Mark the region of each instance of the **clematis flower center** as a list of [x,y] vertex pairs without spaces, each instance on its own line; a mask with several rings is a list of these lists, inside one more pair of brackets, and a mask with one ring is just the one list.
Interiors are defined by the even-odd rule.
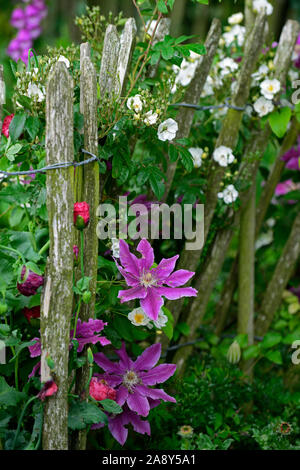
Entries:
[[123,383],[126,388],[132,393],[133,391],[133,387],[141,382],[138,376],[134,371],[130,370],[128,370],[123,377]]
[[150,287],[154,285],[156,285],[156,280],[149,271],[148,273],[144,273],[141,279],[141,284],[145,287]]

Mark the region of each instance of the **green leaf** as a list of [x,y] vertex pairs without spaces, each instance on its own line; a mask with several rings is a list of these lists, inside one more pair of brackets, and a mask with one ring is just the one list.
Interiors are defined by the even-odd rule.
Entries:
[[283,338],[282,342],[284,343],[282,344],[291,344],[295,341],[300,340],[300,333],[299,328],[298,330],[290,334],[289,334]]
[[169,157],[171,162],[176,162],[178,158],[178,150],[176,146],[172,144],[170,144],[169,147]]
[[295,115],[298,122],[300,122],[300,102],[296,104],[295,107]]
[[165,0],[158,0],[157,5],[158,10],[162,13],[165,14],[169,13],[168,12],[168,9],[164,1]]
[[15,115],[10,124],[9,129],[9,134],[11,138],[11,139],[14,143],[20,136],[23,133],[26,120],[26,114],[18,114],[20,115]]
[[189,335],[190,329],[189,325],[184,322],[180,322],[182,323],[178,323],[176,327],[180,332],[181,333],[186,336]]
[[119,405],[114,401],[110,399],[104,399],[99,402],[103,407],[105,411],[110,412],[108,413],[118,414],[122,413],[123,410],[122,409],[120,405]]
[[235,341],[237,341],[241,348],[244,348],[248,346],[248,335],[246,334],[240,334],[235,337]]
[[39,132],[40,124],[39,118],[35,116],[28,116],[26,120],[25,129],[28,133],[31,139],[34,140],[38,133]]
[[246,361],[252,358],[257,358],[260,353],[260,345],[250,345],[250,346],[243,350],[243,359]]
[[10,161],[14,161],[15,157],[15,155],[17,155],[23,147],[21,144],[15,144],[11,146],[6,151],[6,156]]
[[3,405],[4,407],[11,406],[16,406],[21,400],[25,398],[25,393],[20,392],[16,391],[13,387],[11,387],[8,385],[3,377],[0,377],[0,405]]
[[156,196],[159,200],[163,197],[165,189],[165,186],[163,181],[156,178],[158,177],[153,174],[152,172],[149,177],[150,184],[153,191]]
[[282,138],[285,134],[287,130],[288,125],[290,121],[292,113],[291,109],[289,107],[285,107],[281,109],[270,114],[269,119],[269,123],[271,127],[272,130],[277,137]]
[[68,423],[69,428],[73,430],[80,430],[85,429],[88,425],[92,424],[103,423],[107,423],[108,419],[104,412],[95,404],[84,402],[77,402],[73,403],[69,410]]
[[282,362],[282,357],[280,351],[276,350],[277,351],[267,351],[264,355],[267,359],[279,365],[282,365],[283,361]]
[[265,335],[261,344],[262,348],[266,349],[271,348],[281,342],[282,338],[281,334],[277,332],[270,332]]
[[189,172],[193,171],[194,165],[192,156],[188,150],[182,147],[179,147],[178,149],[180,156],[180,158],[185,169]]

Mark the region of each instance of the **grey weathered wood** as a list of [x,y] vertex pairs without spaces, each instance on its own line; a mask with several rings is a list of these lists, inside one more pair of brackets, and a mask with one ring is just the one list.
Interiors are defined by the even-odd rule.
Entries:
[[3,104],[5,104],[5,85],[3,73],[3,65],[0,65],[0,131],[1,133],[3,118]]
[[[95,308],[97,277],[98,255],[98,240],[96,232],[97,219],[96,218],[96,210],[99,204],[99,172],[98,163],[96,162],[83,166],[82,199],[90,205],[90,221],[88,226],[84,232],[84,270],[85,276],[91,277],[89,288],[92,294],[91,300],[89,304],[83,304],[80,313],[81,320],[87,321],[95,316]],[[81,95],[81,112],[84,117],[84,149],[96,155],[98,154],[98,137],[97,114],[97,77],[95,69],[90,58],[90,52],[83,43],[81,46],[81,81],[80,85]],[[89,376],[89,366],[87,364],[77,371],[76,392],[83,400],[85,397],[85,389]],[[83,451],[86,447],[86,430],[82,430],[77,433],[75,440],[75,448]]]
[[100,86],[100,93],[103,98],[106,94],[111,97],[116,88],[117,78],[117,71],[119,52],[120,45],[120,41],[116,26],[112,25],[108,25],[105,35],[101,63],[99,80]]
[[127,74],[129,70],[132,54],[135,44],[137,30],[136,23],[134,18],[130,18],[126,21],[124,29],[121,35],[120,42],[120,47],[117,66],[117,79],[115,85],[116,96],[122,95],[125,87]]
[[[68,366],[70,331],[70,322],[72,313],[73,291],[73,243],[74,239],[73,216],[74,192],[74,167],[65,169],[61,168],[47,173],[47,204],[49,220],[50,249],[46,271],[45,285],[41,310],[41,335],[42,347],[41,380],[45,382],[52,376],[58,387],[58,393],[46,400],[44,410],[43,437],[43,450],[64,450],[68,448]],[[63,162],[70,162],[74,161],[73,136],[73,81],[65,65],[59,61],[51,70],[47,86],[46,101],[46,155],[47,165]],[[51,357],[55,364],[54,371],[50,371],[45,361],[47,354]]]

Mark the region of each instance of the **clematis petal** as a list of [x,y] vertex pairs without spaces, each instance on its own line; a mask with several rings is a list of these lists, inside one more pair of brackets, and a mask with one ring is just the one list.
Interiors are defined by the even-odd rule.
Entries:
[[154,262],[154,252],[152,247],[149,242],[145,239],[142,239],[138,245],[137,247],[137,251],[139,251],[142,255],[142,259],[139,260],[139,263],[141,271],[146,270],[150,270],[150,269]]
[[176,364],[162,364],[158,366],[147,372],[144,372],[140,373],[140,378],[141,378],[144,385],[153,385],[164,382],[175,373],[176,368]]
[[133,362],[129,357],[127,354],[125,344],[123,341],[121,348],[118,350],[116,350],[116,354],[120,357],[121,361],[120,360],[120,365],[123,371],[131,369]]
[[138,267],[139,265],[138,260],[136,256],[130,253],[128,244],[123,240],[121,238],[119,243],[120,251],[120,260],[122,264],[123,267],[131,274],[136,275],[134,276],[139,276],[139,271]]
[[155,277],[160,280],[164,280],[164,279],[168,278],[175,268],[176,262],[180,255],[176,255],[171,258],[167,259],[162,259],[156,268],[153,269],[153,275],[155,272]]
[[142,416],[146,416],[148,415],[150,410],[150,406],[148,401],[146,397],[143,396],[138,393],[135,392],[131,394],[130,393],[127,399],[127,403],[129,408],[137,413]]
[[198,291],[195,289],[191,287],[178,288],[160,287],[156,287],[155,290],[157,294],[165,297],[169,300],[174,300],[178,299],[182,297],[193,297],[197,296]]
[[120,298],[120,302],[123,303],[137,298],[142,299],[146,297],[147,293],[147,291],[145,287],[137,286],[127,290],[120,290],[118,294],[118,298]]
[[127,439],[128,433],[128,429],[124,426],[122,418],[122,415],[118,415],[109,421],[108,427],[112,435],[117,441],[122,446],[123,446]]
[[147,295],[145,298],[141,299],[140,304],[143,309],[149,318],[155,321],[157,320],[159,313],[160,310],[164,302],[163,301],[160,294],[156,292],[159,289],[155,288],[147,288]]
[[119,264],[116,259],[114,259],[117,267],[119,271],[124,278],[128,286],[133,287],[135,287],[139,285],[139,279],[134,275],[125,271]]
[[183,285],[191,279],[195,273],[187,270],[182,270],[182,269],[174,272],[164,281],[168,286],[173,287],[177,287]]
[[161,343],[157,343],[152,345],[143,351],[143,352],[134,363],[133,366],[135,370],[148,370],[154,367],[158,361],[160,357],[161,353]]
[[176,399],[167,394],[163,389],[153,389],[146,387],[142,385],[140,385],[136,387],[137,391],[144,396],[145,396],[154,400],[161,400],[176,403]]
[[136,414],[132,412],[130,414],[130,421],[132,425],[135,432],[142,434],[148,434],[150,437],[151,432],[150,425],[148,421],[147,420],[143,420]]
[[117,396],[116,400],[119,405],[122,406],[123,406],[127,399],[129,393],[127,388],[123,386],[120,386],[117,391]]
[[95,354],[94,355],[94,359],[97,365],[102,368],[105,372],[118,374],[122,373],[121,369],[118,363],[114,363],[112,362],[108,359],[106,357],[103,353],[97,353]]

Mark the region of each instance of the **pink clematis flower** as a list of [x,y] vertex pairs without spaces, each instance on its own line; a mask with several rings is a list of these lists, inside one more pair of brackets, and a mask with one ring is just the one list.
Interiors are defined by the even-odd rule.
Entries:
[[[162,259],[158,266],[153,268],[154,260],[154,254],[153,249],[150,244],[146,239],[142,239],[137,248],[143,257],[138,258],[130,252],[127,244],[124,240],[120,240],[120,259],[122,266],[115,261],[120,272],[125,279],[127,284],[132,289],[119,291],[118,297],[122,303],[135,299],[140,299],[141,306],[149,318],[156,321],[160,310],[164,302],[162,297],[172,300],[178,299],[182,297],[193,297],[197,295],[197,290],[191,287],[177,288],[190,280],[195,273],[187,270],[180,270],[173,272],[179,255],[173,257],[168,259]],[[169,286],[165,288],[164,284]]]
[[[300,189],[300,185],[299,183],[295,183],[290,179],[280,183],[276,186],[275,193],[276,196],[280,196],[285,195],[292,191],[295,191]],[[288,200],[289,205],[290,204],[293,204],[297,202],[298,201],[292,200]]]
[[123,342],[122,348],[116,351],[120,359],[119,363],[114,363],[107,359],[103,353],[96,353],[94,356],[95,363],[104,370],[105,374],[101,377],[107,382],[109,386],[114,388],[117,392],[116,401],[121,407],[126,403],[131,411],[146,417],[149,413],[151,406],[151,400],[161,400],[176,403],[175,398],[171,397],[162,389],[149,388],[149,386],[164,382],[174,374],[177,366],[173,364],[162,364],[155,367],[161,355],[161,344],[157,343],[149,347],[138,357],[136,361],[132,361],[127,354],[124,343]]

